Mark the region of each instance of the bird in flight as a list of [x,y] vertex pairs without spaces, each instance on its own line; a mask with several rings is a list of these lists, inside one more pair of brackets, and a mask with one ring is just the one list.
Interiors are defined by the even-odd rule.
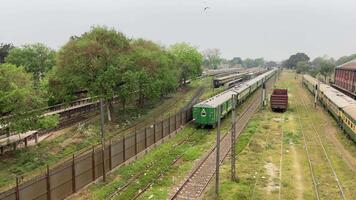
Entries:
[[209,9],[211,8],[209,7],[204,7],[204,11],[208,10]]

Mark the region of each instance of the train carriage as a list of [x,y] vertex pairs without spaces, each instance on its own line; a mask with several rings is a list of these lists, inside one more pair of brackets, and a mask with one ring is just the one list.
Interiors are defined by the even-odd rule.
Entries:
[[260,86],[265,81],[269,79],[265,77],[271,77],[276,72],[276,68],[270,71],[256,77],[248,81],[219,94],[195,105],[194,104],[193,111],[193,117],[196,124],[202,126],[207,125],[215,127],[217,123],[218,119],[218,114],[217,110],[220,106],[221,112],[221,118],[228,114],[232,108],[232,95],[236,93],[238,100],[237,98],[238,103],[242,102]]
[[342,127],[352,140],[356,142],[356,105],[350,105],[343,108],[343,112],[341,114],[341,118],[343,122],[342,125]]
[[[330,86],[320,82],[317,97],[321,103],[336,120],[339,125],[351,138],[356,143],[356,128],[355,124],[356,116],[356,101],[350,97],[340,92],[334,88]],[[318,82],[312,77],[308,75],[303,75],[303,84],[309,91],[315,95],[315,89]]]

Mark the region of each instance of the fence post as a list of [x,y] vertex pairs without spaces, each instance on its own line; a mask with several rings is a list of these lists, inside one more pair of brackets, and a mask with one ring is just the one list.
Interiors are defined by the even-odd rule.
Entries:
[[47,199],[50,200],[51,200],[51,193],[50,178],[50,174],[49,165],[47,165],[47,174],[46,178],[47,186]]
[[24,137],[25,148],[27,148],[28,144],[28,137],[26,137],[25,139]]
[[164,120],[162,120],[161,123],[161,135],[162,135],[161,139],[163,139],[164,131]]
[[127,161],[126,160],[125,149],[125,134],[123,137],[123,162]]
[[72,158],[72,190],[74,194],[76,191],[76,187],[75,172],[75,158],[73,153]]
[[154,128],[153,126],[154,130],[153,133],[154,131],[153,137],[154,141],[154,145],[156,142],[156,119],[154,122]]
[[112,141],[110,138],[109,149],[109,169],[112,170]]
[[188,116],[187,118],[188,110],[187,108],[185,111],[185,123],[189,122],[188,121]]
[[[144,130],[145,138],[145,150],[147,147],[147,128],[146,126]],[[146,152],[147,152],[147,151],[146,150]]]
[[175,132],[177,129],[177,112],[175,112],[175,118],[174,116],[175,120]]
[[134,139],[135,143],[135,158],[137,158],[137,150],[138,152],[137,147],[137,131],[135,127],[135,132],[134,137],[135,135],[135,141]]
[[93,145],[92,150],[92,180],[94,181],[96,176],[95,173],[95,148]]
[[16,200],[17,200],[21,199],[19,197],[19,181],[17,176],[16,179]]
[[171,132],[171,124],[170,126],[171,122],[171,115],[169,112],[168,123],[168,132],[169,136]]
[[182,115],[183,111],[181,109],[180,114],[180,125],[183,126],[183,119]]

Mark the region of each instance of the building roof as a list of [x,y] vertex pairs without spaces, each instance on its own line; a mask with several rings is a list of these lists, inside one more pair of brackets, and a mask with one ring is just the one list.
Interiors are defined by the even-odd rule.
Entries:
[[356,59],[352,60],[336,67],[337,69],[341,69],[354,70],[356,71]]

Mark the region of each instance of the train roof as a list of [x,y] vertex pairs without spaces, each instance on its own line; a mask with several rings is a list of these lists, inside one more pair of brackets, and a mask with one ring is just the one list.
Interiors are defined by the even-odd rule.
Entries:
[[350,105],[356,105],[356,101],[350,97],[346,95],[334,88],[328,85],[321,83],[320,84],[320,89],[325,95],[326,96],[334,102],[339,108],[343,108]]
[[214,78],[214,80],[221,80],[237,77],[239,77],[246,74],[247,73],[239,73],[235,74],[231,74],[226,76]]
[[231,90],[228,90],[224,92],[216,95],[202,102],[195,105],[194,107],[208,107],[213,108],[217,107],[217,106],[231,98],[232,95],[236,93],[235,92]]
[[245,83],[243,83],[228,90],[212,97],[206,100],[195,105],[194,107],[207,107],[214,108],[221,104],[222,103],[230,99],[233,94],[239,93],[241,92],[255,82],[259,80],[273,72],[275,70],[271,70],[254,78],[250,80]]
[[350,116],[351,118],[355,120],[356,118],[356,105],[352,104],[353,105],[349,105],[343,108],[344,112]]
[[311,76],[306,74],[307,75],[303,75],[303,78],[306,79],[306,80],[314,85],[318,84],[317,83],[317,80]]
[[356,71],[356,59],[352,60],[336,67],[336,69],[345,69],[349,70]]

